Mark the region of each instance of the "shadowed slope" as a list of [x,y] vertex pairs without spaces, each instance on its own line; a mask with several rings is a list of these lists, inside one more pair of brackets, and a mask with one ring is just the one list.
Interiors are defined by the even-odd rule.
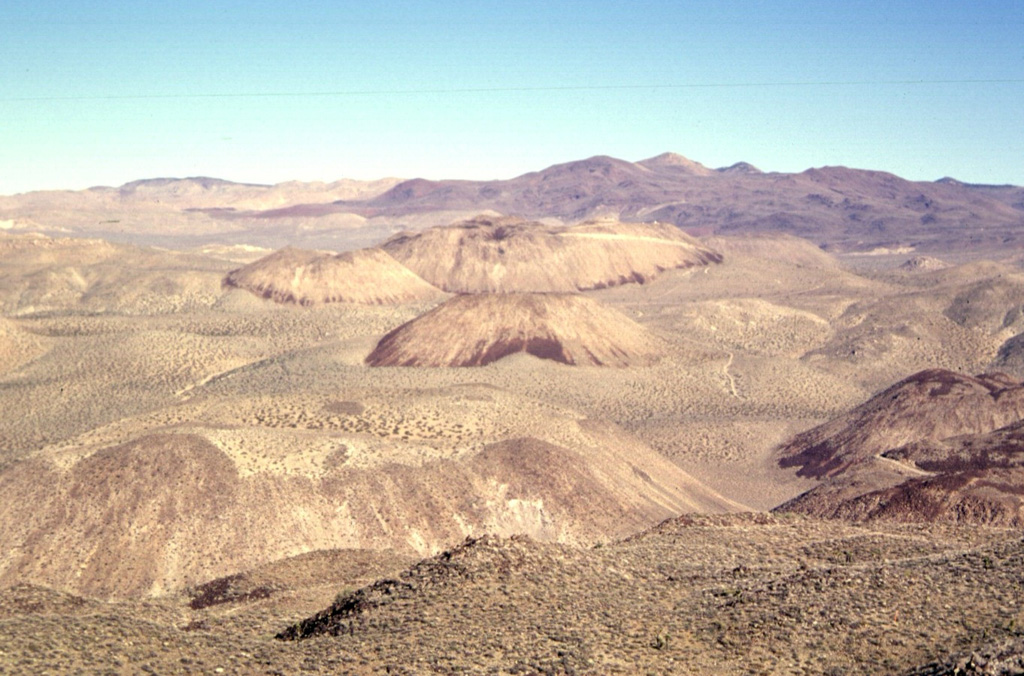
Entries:
[[1010,338],[1001,345],[992,366],[1006,372],[1018,377],[1024,377],[1024,333],[1020,333]]
[[225,285],[246,289],[257,295],[282,303],[309,305],[331,302],[351,302],[367,304],[389,304],[428,299],[439,296],[440,292],[380,249],[365,249],[336,255],[290,248],[286,248],[229,273],[225,279]]
[[365,360],[370,366],[482,366],[514,353],[521,352],[571,365],[599,365],[622,366],[644,364],[655,361],[663,349],[660,343],[641,326],[622,314],[581,296],[545,294],[484,294],[458,296],[388,333]]
[[505,292],[572,292],[634,282],[644,283],[664,270],[718,262],[722,257],[673,226],[657,224],[628,224],[613,222],[594,222],[571,227],[552,227],[515,218],[479,218],[450,226],[434,228],[420,233],[397,235],[381,245],[383,249],[429,282],[446,291],[468,293]]

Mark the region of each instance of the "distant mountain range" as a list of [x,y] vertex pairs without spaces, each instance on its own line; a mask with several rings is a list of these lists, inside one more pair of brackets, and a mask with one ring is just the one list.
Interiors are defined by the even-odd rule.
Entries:
[[135,241],[175,238],[280,247],[286,244],[342,249],[372,244],[396,232],[445,224],[484,212],[569,223],[609,216],[625,221],[658,221],[672,223],[696,235],[774,231],[795,234],[836,252],[850,252],[897,248],[936,252],[952,249],[986,250],[1024,247],[1024,187],[966,184],[947,177],[933,182],[914,182],[880,171],[825,167],[793,174],[764,172],[744,162],[714,170],[679,155],[667,153],[636,163],[604,156],[560,164],[506,180],[472,181],[465,180],[385,179],[376,182],[294,183],[262,186],[204,178],[140,180],[118,188],[97,188],[76,192],[38,192],[0,198],[0,224],[7,229],[31,229],[96,235]]

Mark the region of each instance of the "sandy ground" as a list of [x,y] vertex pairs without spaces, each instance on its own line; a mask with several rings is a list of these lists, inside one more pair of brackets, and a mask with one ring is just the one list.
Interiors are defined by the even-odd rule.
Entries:
[[[914,273],[893,269],[852,272],[815,249],[773,240],[760,247],[748,243],[726,254],[724,264],[666,272],[646,285],[629,284],[587,294],[638,323],[666,347],[653,364],[623,368],[575,367],[518,354],[479,368],[370,368],[363,362],[382,335],[433,307],[436,301],[390,306],[329,303],[312,307],[283,306],[219,284],[220,274],[233,263],[207,261],[195,271],[187,259],[152,255],[135,265],[120,265],[117,286],[101,283],[114,248],[77,244],[75,266],[48,250],[51,263],[36,261],[28,272],[8,266],[0,272],[21,282],[0,299],[8,309],[1,335],[6,358],[0,360],[0,468],[12,468],[18,459],[43,457],[65,469],[99,449],[155,433],[199,434],[228,456],[240,477],[273,476],[289,481],[319,481],[340,470],[409,467],[471,458],[489,443],[526,435],[578,450],[587,447],[579,426],[587,420],[613,423],[633,438],[620,452],[646,445],[727,499],[751,508],[768,509],[808,489],[809,484],[773,466],[773,449],[791,435],[833,417],[915,370],[939,366],[975,373],[986,369],[1003,342],[1024,328],[1024,319],[1007,312],[1006,301],[1024,293],[1024,281],[1007,266],[971,263],[960,268]],[[147,293],[128,283],[135,269]],[[173,301],[184,288],[191,294],[187,304]]]

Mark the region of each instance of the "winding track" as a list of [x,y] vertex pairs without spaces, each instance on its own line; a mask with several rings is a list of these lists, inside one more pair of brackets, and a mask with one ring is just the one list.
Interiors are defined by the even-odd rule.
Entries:
[[734,353],[729,351],[727,360],[723,367],[723,373],[729,383],[729,388],[733,397],[740,398],[740,396],[737,391],[734,378],[730,374],[729,370],[734,358]]

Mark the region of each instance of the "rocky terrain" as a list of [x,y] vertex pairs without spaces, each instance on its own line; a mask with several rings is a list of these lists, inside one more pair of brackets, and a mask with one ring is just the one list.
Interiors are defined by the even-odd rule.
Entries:
[[1003,374],[984,374],[972,377],[945,370],[935,369],[914,374],[881,392],[843,416],[800,434],[780,449],[782,467],[799,467],[798,473],[816,478],[835,477],[862,463],[871,461],[884,451],[918,441],[940,440],[958,435],[987,432],[1024,418],[1024,385]]
[[[504,673],[618,673],[692,671],[703,673],[842,672],[846,670],[895,673],[971,641],[969,628],[979,621],[1003,637],[1015,635],[1006,628],[1014,609],[1014,586],[998,588],[996,569],[1011,577],[1021,558],[1020,544],[1001,542],[996,531],[975,535],[976,543],[960,550],[946,548],[959,536],[940,531],[860,530],[836,523],[773,519],[759,514],[719,520],[687,516],[663,523],[651,532],[586,553],[519,540],[478,539],[338,600],[330,608],[280,632],[278,639],[310,641],[307,651],[348,649],[381,657],[392,654],[397,670],[455,672],[462,665]],[[402,654],[408,645],[429,646],[436,640],[432,627],[455,627],[457,635],[472,637],[457,656],[423,649]],[[945,609],[966,593],[975,601],[960,616]]]
[[499,674],[662,673],[752,674],[773,673],[839,673],[952,674],[958,664],[1009,663],[1008,672],[973,670],[965,673],[1012,673],[1014,642],[1021,642],[1021,542],[1017,530],[888,524],[855,525],[791,515],[748,514],[725,517],[689,516],[671,519],[635,537],[586,548],[540,543],[527,538],[477,537],[409,567],[399,559],[342,551],[293,559],[153,600],[103,603],[37,587],[19,586],[0,591],[0,657],[10,673],[95,671],[177,673],[495,673]]
[[483,366],[512,354],[523,353],[569,365],[613,366],[622,367],[651,364],[664,354],[667,346],[636,322],[619,312],[583,296],[560,294],[518,294],[501,293],[457,296],[385,335],[365,360],[369,366],[421,366],[444,367]]

